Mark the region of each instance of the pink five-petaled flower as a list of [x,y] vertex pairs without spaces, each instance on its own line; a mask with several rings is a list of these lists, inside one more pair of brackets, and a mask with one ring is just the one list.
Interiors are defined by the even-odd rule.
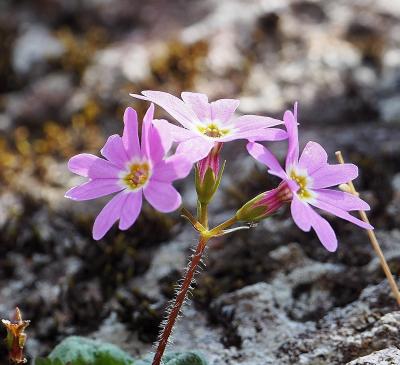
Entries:
[[327,188],[348,182],[358,177],[358,168],[353,164],[344,164],[330,165],[327,161],[327,153],[318,143],[308,142],[299,159],[299,151],[297,117],[297,102],[294,107],[294,114],[290,111],[285,111],[284,120],[288,133],[288,150],[286,159],[285,170],[281,167],[274,155],[267,149],[258,143],[249,143],[246,147],[252,156],[269,167],[269,172],[281,178],[291,192],[291,214],[297,226],[304,231],[309,231],[312,227],[326,249],[333,252],[337,247],[337,239],[334,231],[328,222],[317,213],[311,206],[321,209],[366,229],[373,229],[372,226],[350,215],[347,211],[362,210],[369,210],[368,204],[352,194]]
[[179,142],[176,154],[185,154],[191,161],[196,162],[206,157],[216,143],[222,143],[240,139],[248,139],[252,141],[276,141],[286,139],[287,135],[284,130],[273,127],[284,123],[280,120],[256,115],[246,115],[236,118],[232,118],[239,104],[239,100],[231,99],[222,99],[209,103],[206,94],[186,92],[181,93],[182,100],[166,92],[154,91],[142,91],[143,95],[129,94],[140,99],[151,101],[164,109],[180,123],[184,128],[171,124],[164,120],[156,121],[160,128],[169,130],[175,142]]
[[74,200],[88,200],[118,192],[101,211],[95,221],[93,228],[93,238],[97,240],[102,238],[119,218],[119,228],[126,231],[136,220],[141,210],[143,193],[148,202],[157,210],[163,212],[170,212],[175,210],[181,205],[181,196],[172,185],[172,181],[186,177],[191,169],[192,163],[183,156],[174,155],[170,157],[165,156],[172,144],[169,134],[158,130],[153,124],[154,105],[152,103],[143,119],[141,143],[139,145],[137,113],[133,108],[126,108],[124,116],[124,129],[122,137],[118,135],[113,135],[109,137],[101,152],[105,159],[100,158],[90,154],[80,154],[73,157],[69,160],[68,166],[71,171],[79,175],[89,178],[87,182],[68,191],[65,196]]

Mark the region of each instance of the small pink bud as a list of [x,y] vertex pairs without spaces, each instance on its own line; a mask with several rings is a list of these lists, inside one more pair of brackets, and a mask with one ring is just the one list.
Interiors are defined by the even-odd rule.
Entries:
[[222,148],[222,143],[216,143],[212,150],[210,152],[207,157],[198,162],[196,168],[196,173],[195,177],[196,181],[196,190],[198,195],[198,199],[200,203],[207,204],[210,202],[212,198],[219,186],[224,168],[224,163],[220,169],[219,155]]
[[222,143],[216,143],[215,145],[207,156],[203,159],[198,162],[198,167],[201,180],[202,182],[209,167],[214,172],[214,176],[217,176],[219,171],[220,163],[219,157],[221,149],[222,149]]
[[285,180],[278,187],[269,191],[260,194],[255,197],[241,207],[236,213],[236,217],[239,221],[252,222],[256,222],[266,218],[273,214],[281,207],[292,200],[292,193]]

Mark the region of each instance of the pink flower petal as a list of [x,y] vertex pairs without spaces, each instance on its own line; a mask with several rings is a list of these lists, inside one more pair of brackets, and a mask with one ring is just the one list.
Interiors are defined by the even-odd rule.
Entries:
[[280,165],[276,158],[270,151],[260,144],[251,142],[246,145],[246,147],[250,155],[260,162],[264,164],[269,168],[271,173],[282,178],[283,179],[287,179],[287,175]]
[[358,176],[358,169],[356,165],[352,164],[339,164],[335,165],[326,165],[320,168],[310,175],[313,179],[312,186],[313,189],[327,188],[325,187],[335,186],[339,184],[346,183],[354,179]]
[[309,214],[311,224],[323,246],[329,251],[332,252],[336,251],[338,242],[337,243],[337,238],[335,233],[333,229],[329,223],[311,208],[310,207]]
[[125,230],[131,227],[134,223],[138,217],[141,210],[142,204],[142,190],[127,193],[127,197],[123,205],[122,210],[120,216],[119,229]]
[[[299,150],[298,131],[297,120],[294,115],[291,111],[286,111],[284,114],[284,122],[287,130],[288,136],[288,150],[286,160],[286,170],[292,165],[297,164],[299,156]],[[295,104],[295,108],[297,111],[297,107]]]
[[225,142],[236,139],[247,139],[251,142],[260,141],[279,141],[287,139],[287,132],[281,129],[277,128],[264,128],[266,129],[255,130],[251,130],[234,134],[221,139],[224,143]]
[[179,144],[176,151],[176,155],[182,155],[186,157],[190,161],[194,163],[206,157],[214,145],[214,142],[206,139],[202,137],[197,137],[186,141]]
[[182,142],[187,140],[198,136],[198,134],[185,128],[178,126],[175,125],[163,119],[154,119],[153,122],[154,125],[160,132],[163,136],[163,133],[169,133],[169,134],[174,142]]
[[144,194],[147,201],[157,210],[161,212],[170,212],[178,209],[181,204],[181,197],[174,187],[169,183],[155,181],[151,180],[148,185],[144,189]]
[[[152,124],[150,136],[151,140],[150,149],[152,156],[154,156],[154,160],[159,160],[163,158],[168,152],[172,148],[173,139],[170,133],[170,130],[161,127],[160,125],[156,126],[153,120]],[[185,131],[187,129],[181,128],[181,129]]]
[[150,139],[150,131],[152,126],[152,122],[154,114],[154,105],[155,104],[151,103],[145,114],[143,118],[142,130],[141,141],[141,152],[142,156],[144,156],[148,158],[150,158],[150,148],[151,144]]
[[84,177],[88,177],[93,179],[100,178],[118,178],[119,173],[120,169],[110,162],[96,156],[90,154],[82,153],[84,154],[79,154],[71,158],[68,163],[68,167],[70,171]]
[[296,225],[302,230],[306,232],[310,231],[311,227],[311,223],[309,211],[311,209],[308,205],[308,204],[303,202],[298,198],[296,194],[293,194],[293,198],[291,204],[291,214]]
[[181,179],[186,177],[189,173],[193,165],[185,156],[181,155],[174,155],[164,160],[159,162],[153,169],[152,181],[153,180],[164,182],[171,182],[177,179]]
[[307,170],[309,174],[313,174],[317,170],[327,164],[328,157],[326,152],[321,145],[315,142],[309,141],[305,147],[300,157],[299,162],[300,167]]
[[121,168],[124,168],[126,164],[129,160],[121,137],[118,135],[113,135],[108,138],[106,143],[102,149],[101,148],[101,153],[104,157],[115,165]]
[[253,115],[245,115],[238,118],[234,121],[234,127],[238,129],[238,132],[242,132],[252,130],[257,130],[272,127],[283,124],[283,121],[276,119],[268,117]]
[[221,122],[223,124],[227,122],[231,119],[239,105],[240,101],[239,100],[231,99],[221,99],[211,103],[211,120],[214,121],[216,120]]
[[321,242],[328,251],[333,252],[337,249],[337,239],[334,231],[328,222],[317,213],[306,203],[300,201],[296,195],[294,195],[291,205],[291,210],[292,216],[296,224],[301,230],[305,231],[309,231],[311,227],[314,229],[317,235]]
[[120,218],[122,210],[128,196],[128,194],[124,191],[114,196],[106,205],[101,211],[97,217],[94,223],[93,230],[93,237],[96,241],[104,237],[104,236],[116,221]]
[[328,212],[334,215],[350,222],[362,228],[369,229],[373,229],[373,227],[359,219],[354,217],[347,212],[337,207],[319,200],[317,199],[309,203],[318,208]]
[[141,146],[142,150],[142,156],[143,156],[150,160],[155,164],[163,159],[165,155],[172,146],[172,139],[170,133],[164,129],[158,129],[153,125],[154,105],[155,104],[151,104],[146,113],[143,119],[142,132]]
[[73,200],[80,201],[93,199],[114,193],[120,191],[124,189],[124,187],[120,186],[117,179],[94,179],[96,180],[91,180],[81,185],[72,188],[66,192],[65,197]]
[[155,164],[162,160],[172,146],[172,139],[169,134],[167,135],[160,135],[160,132],[152,125],[149,132],[149,153],[150,151],[149,157],[151,161]]
[[[183,101],[176,97],[170,94],[164,92],[156,91],[143,91],[142,93],[146,98],[148,100],[158,105],[164,109],[180,123],[188,129],[192,129],[194,123],[199,123],[199,119],[193,110],[188,107]],[[131,94],[131,96],[138,97],[137,95]]]
[[322,201],[329,204],[333,205],[341,209],[346,211],[363,210],[370,210],[370,206],[364,201],[355,195],[340,191],[328,189],[316,189],[314,190],[318,195],[318,200]]
[[140,156],[140,147],[138,135],[138,120],[136,111],[132,108],[128,107],[125,111],[124,116],[124,129],[122,139],[123,144],[129,159]]
[[208,102],[208,98],[205,94],[188,92],[182,92],[181,95],[182,100],[192,109],[197,116],[199,120],[204,120],[211,119],[211,108]]

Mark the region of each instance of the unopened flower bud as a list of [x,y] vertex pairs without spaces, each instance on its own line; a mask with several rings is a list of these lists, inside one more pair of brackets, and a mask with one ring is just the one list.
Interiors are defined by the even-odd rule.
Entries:
[[208,155],[203,159],[199,161],[198,166],[201,181],[202,180],[203,180],[208,169],[211,169],[215,177],[216,175],[217,177],[219,170],[220,163],[219,156],[220,152],[222,148],[222,143],[217,143],[212,149]]
[[210,152],[209,155],[199,162],[196,167],[195,182],[199,203],[208,204],[211,200],[219,186],[224,168],[225,162],[221,169],[220,167],[219,154],[222,147],[222,143],[217,143],[214,147]]
[[255,197],[242,206],[236,213],[236,217],[238,221],[253,222],[257,222],[270,216],[273,214],[284,204],[291,201],[292,197],[292,193],[288,186],[286,182],[282,182],[278,187],[269,191],[260,194]]

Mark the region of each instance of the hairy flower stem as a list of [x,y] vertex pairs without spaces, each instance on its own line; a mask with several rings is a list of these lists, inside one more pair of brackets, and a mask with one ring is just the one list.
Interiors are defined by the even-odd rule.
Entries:
[[188,291],[192,282],[194,274],[204,252],[207,242],[209,238],[200,235],[199,241],[195,252],[192,257],[190,264],[188,268],[183,282],[176,297],[173,307],[169,314],[167,322],[162,332],[157,348],[155,356],[153,360],[152,365],[160,365],[164,352],[173,328],[182,306],[185,300]]
[[[163,355],[173,328],[180,311],[192,282],[197,267],[200,262],[208,241],[212,238],[221,235],[225,229],[230,227],[237,222],[236,216],[234,216],[214,228],[210,230],[206,229],[200,233],[200,236],[196,250],[192,257],[191,261],[187,270],[182,284],[176,297],[172,308],[168,316],[167,322],[162,331],[158,344],[155,356],[151,365],[160,365]],[[205,206],[205,210],[207,213],[207,206]],[[203,224],[208,222],[204,221]]]

